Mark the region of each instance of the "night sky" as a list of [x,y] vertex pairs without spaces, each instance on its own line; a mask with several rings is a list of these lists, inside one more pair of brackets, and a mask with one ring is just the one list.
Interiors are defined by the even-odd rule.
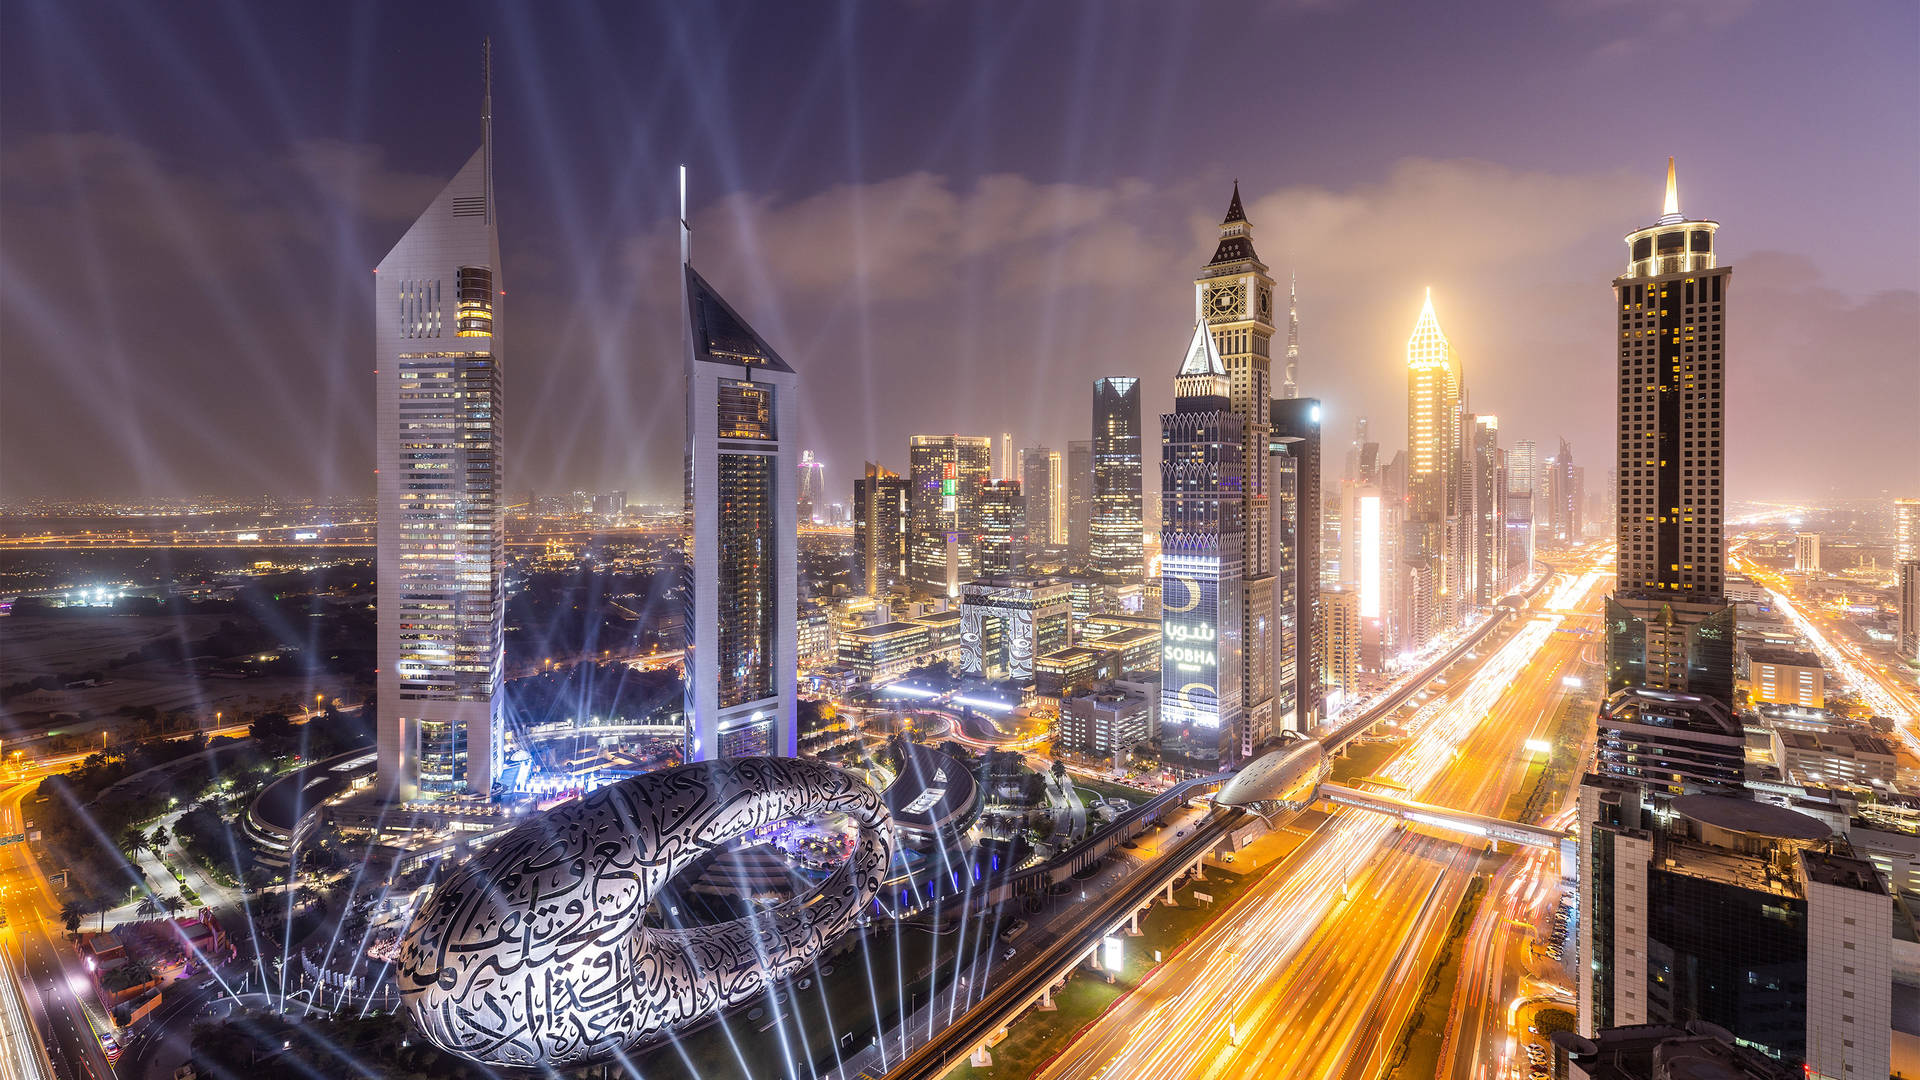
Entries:
[[1730,498],[1920,495],[1920,5],[1577,0],[1537,3],[969,3],[775,4],[95,3],[10,0],[0,7],[0,495],[372,494],[372,268],[479,143],[481,38],[494,38],[496,163],[504,261],[509,492],[628,488],[635,499],[678,499],[681,408],[673,229],[676,164],[690,166],[695,262],[801,373],[801,443],[827,462],[830,498],[844,501],[863,458],[903,470],[910,432],[1012,433],[1019,445],[1087,438],[1093,377],[1142,376],[1150,414],[1163,410],[1192,324],[1192,285],[1237,177],[1263,261],[1300,279],[1303,393],[1323,399],[1329,442],[1343,445],[1361,414],[1388,451],[1404,443],[1403,349],[1426,287],[1463,362],[1472,409],[1500,415],[1503,442],[1568,438],[1593,487],[1613,462],[1611,278],[1626,269],[1622,235],[1659,215],[1666,155],[1677,155],[1682,211],[1721,221],[1720,254],[1735,267],[1728,313]]

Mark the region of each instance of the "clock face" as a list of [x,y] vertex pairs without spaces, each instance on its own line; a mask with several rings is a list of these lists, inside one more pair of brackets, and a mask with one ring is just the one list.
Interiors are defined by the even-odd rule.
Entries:
[[1207,317],[1215,319],[1239,315],[1245,308],[1246,289],[1243,282],[1210,287],[1205,291],[1204,298]]
[[1270,316],[1272,308],[1272,295],[1270,290],[1262,289],[1260,292],[1260,302],[1261,314],[1264,316]]

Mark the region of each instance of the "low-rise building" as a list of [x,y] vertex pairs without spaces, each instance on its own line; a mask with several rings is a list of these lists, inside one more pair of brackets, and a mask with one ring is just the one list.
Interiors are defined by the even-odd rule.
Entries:
[[1862,787],[1867,786],[1892,787],[1897,776],[1898,764],[1893,745],[1876,735],[1859,729],[1830,727],[1819,731],[1796,730],[1775,724],[1768,729],[1775,764],[1787,778],[1798,783]]
[[1751,701],[1755,704],[1784,704],[1815,708],[1824,708],[1824,669],[1818,657],[1813,654],[1796,650],[1768,647],[1752,647],[1747,649]]
[[1135,746],[1151,742],[1159,733],[1159,686],[1156,680],[1111,680],[1089,693],[1069,697],[1063,700],[1056,733],[1056,746],[1061,752],[1111,761],[1115,767],[1124,766],[1129,751]]

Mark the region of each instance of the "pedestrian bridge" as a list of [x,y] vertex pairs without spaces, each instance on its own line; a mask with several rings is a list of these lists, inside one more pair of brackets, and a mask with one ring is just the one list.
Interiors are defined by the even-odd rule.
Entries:
[[1470,813],[1375,792],[1364,791],[1330,783],[1320,783],[1314,797],[1331,803],[1386,814],[1407,821],[1470,834],[1505,843],[1558,850],[1566,833],[1538,826]]

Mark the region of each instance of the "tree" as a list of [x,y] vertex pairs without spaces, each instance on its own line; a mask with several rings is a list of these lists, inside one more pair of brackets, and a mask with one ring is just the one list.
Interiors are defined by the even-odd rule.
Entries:
[[170,916],[178,914],[187,907],[186,901],[181,896],[175,895],[163,899],[160,904]]
[[59,917],[69,933],[77,933],[79,925],[85,916],[90,913],[83,902],[75,900],[69,900],[62,904]]
[[138,853],[149,845],[146,833],[136,828],[128,828],[120,837],[119,846],[130,862],[134,860]]
[[148,847],[158,856],[169,843],[169,835],[165,825],[156,827],[148,837]]
[[1064,762],[1057,758],[1052,760],[1051,767],[1051,771],[1056,783],[1063,783],[1067,773],[1067,768]]

